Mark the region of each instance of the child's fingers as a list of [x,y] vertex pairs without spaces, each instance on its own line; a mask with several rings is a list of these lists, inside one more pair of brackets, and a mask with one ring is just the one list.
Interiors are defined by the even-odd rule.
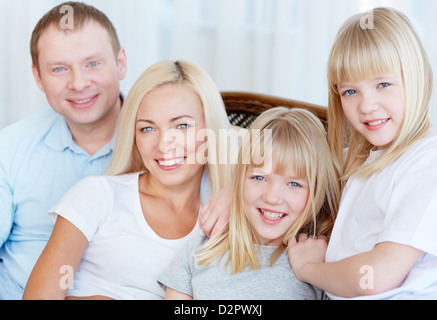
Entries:
[[316,238],[323,240],[328,241],[328,239],[325,235],[321,235]]
[[289,248],[297,244],[298,243],[296,237],[293,237],[289,239],[288,242],[288,246]]
[[304,233],[303,233],[299,235],[298,238],[298,242],[300,241],[304,241],[308,239],[308,235]]
[[207,203],[203,206],[200,208],[199,215],[199,219],[202,219],[208,211],[209,209],[209,202]]

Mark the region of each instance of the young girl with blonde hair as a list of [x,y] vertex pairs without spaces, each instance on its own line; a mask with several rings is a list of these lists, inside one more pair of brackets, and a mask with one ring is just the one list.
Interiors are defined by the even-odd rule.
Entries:
[[[331,298],[410,299],[435,299],[437,295],[437,241],[435,229],[437,222],[437,172],[435,165],[437,158],[437,134],[430,126],[429,111],[433,85],[433,75],[427,55],[413,26],[403,14],[391,8],[375,8],[371,13],[357,15],[348,20],[340,30],[331,51],[328,65],[329,95],[329,142],[338,166],[342,168],[342,199],[338,215],[327,250],[324,240],[307,239],[305,234],[289,246],[290,261],[298,278],[324,289]],[[373,27],[363,29],[361,23],[368,14],[372,15]]]
[[208,241],[206,237],[194,240],[185,249],[159,280],[167,288],[166,299],[319,299],[323,296],[320,290],[307,284],[297,281],[289,265],[286,248],[288,240],[303,231],[315,236],[329,237],[337,209],[339,197],[338,174],[332,161],[323,125],[313,114],[306,110],[278,107],[264,112],[255,121],[244,138],[240,152],[234,181],[230,220],[223,230]]

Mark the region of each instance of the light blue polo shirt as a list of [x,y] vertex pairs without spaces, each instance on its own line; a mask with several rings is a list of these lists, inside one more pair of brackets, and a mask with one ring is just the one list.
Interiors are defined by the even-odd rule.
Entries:
[[30,117],[6,128],[0,132],[0,299],[14,299],[14,288],[5,287],[16,285],[23,291],[32,269],[50,236],[54,225],[48,214],[48,210],[56,204],[61,197],[65,193],[82,178],[92,175],[99,175],[104,174],[108,167],[111,159],[114,139],[92,157],[74,143],[70,131],[64,118],[52,110],[48,110]]

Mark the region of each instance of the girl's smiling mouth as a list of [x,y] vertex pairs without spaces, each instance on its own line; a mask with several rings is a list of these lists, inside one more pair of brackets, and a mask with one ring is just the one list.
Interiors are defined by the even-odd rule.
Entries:
[[378,130],[385,126],[391,119],[389,118],[387,118],[385,119],[371,120],[363,122],[364,125],[370,130]]
[[287,215],[286,213],[277,212],[265,209],[258,208],[258,210],[260,213],[262,220],[266,223],[272,225],[277,224],[283,220]]

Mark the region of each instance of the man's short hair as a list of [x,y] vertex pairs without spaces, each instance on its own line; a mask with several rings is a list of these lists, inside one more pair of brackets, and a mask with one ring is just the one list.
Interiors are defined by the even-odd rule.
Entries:
[[[120,44],[116,30],[107,16],[101,11],[92,6],[80,2],[68,1],[70,2],[65,2],[53,8],[42,17],[34,28],[31,39],[30,46],[32,62],[39,72],[38,46],[38,42],[44,31],[53,25],[58,27],[58,29],[66,32],[70,32],[82,28],[88,21],[94,21],[98,23],[107,30],[111,40],[115,56],[117,56],[120,49]],[[66,12],[63,8],[69,8],[73,10],[74,24],[71,29],[63,27],[62,22],[65,18]]]

